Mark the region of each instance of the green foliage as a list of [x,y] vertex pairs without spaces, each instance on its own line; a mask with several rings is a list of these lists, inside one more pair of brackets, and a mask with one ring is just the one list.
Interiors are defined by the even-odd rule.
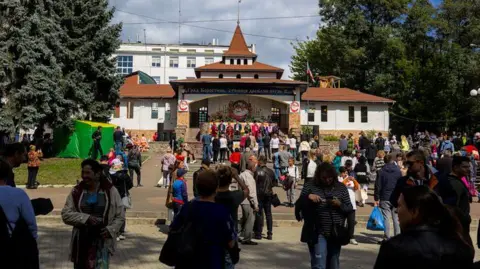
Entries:
[[[38,180],[42,185],[55,184],[76,184],[76,180],[81,180],[81,167],[80,165],[83,159],[72,159],[53,158],[49,159],[45,159],[41,162],[38,175]],[[19,167],[14,169],[16,182],[17,185],[26,185],[28,173],[26,164],[23,164]]]
[[302,134],[307,135],[313,135],[313,127],[311,126],[307,126],[303,125],[302,127],[301,125],[301,130]]
[[324,136],[323,139],[325,141],[330,141],[332,142],[339,141],[339,137],[332,135],[326,135],[328,136]]
[[118,98],[118,89],[121,83],[121,78],[115,74],[116,70],[114,60],[111,56],[119,46],[120,25],[109,25],[114,11],[109,9],[107,0],[89,1],[88,5],[79,0],[67,1],[39,0],[0,1],[0,96],[5,102],[0,103],[0,131],[12,132],[22,128],[32,128],[38,125],[48,124],[52,127],[69,127],[73,118],[85,118],[88,114],[95,120],[107,121]]
[[479,105],[478,100],[469,97],[469,90],[480,87],[479,49],[472,48],[470,44],[480,44],[480,7],[475,1],[463,0],[444,0],[440,6],[434,8],[429,0],[320,0],[319,5],[323,23],[314,39],[294,44],[296,52],[292,57],[291,70],[295,79],[302,80],[306,75],[306,62],[308,61],[314,74],[325,75],[335,75],[342,78],[342,86],[393,99],[397,102],[392,108],[391,125],[395,132],[412,132],[415,128],[432,130],[462,128],[473,128],[474,116],[480,116],[480,112],[473,109]]
[[369,130],[365,132],[367,138],[371,139],[372,141],[378,133],[377,131],[373,130]]

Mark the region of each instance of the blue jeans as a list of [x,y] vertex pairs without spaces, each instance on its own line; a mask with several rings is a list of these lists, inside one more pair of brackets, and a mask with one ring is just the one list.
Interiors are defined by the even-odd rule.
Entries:
[[339,269],[340,267],[339,258],[341,249],[341,245],[332,243],[333,242],[327,242],[327,240],[321,233],[318,237],[318,241],[315,245],[311,244],[308,245],[311,259],[311,269]]
[[234,265],[231,259],[230,255],[227,250],[226,252],[225,257],[225,269],[234,269],[235,267],[235,263]]
[[203,160],[210,160],[212,156],[212,149],[211,145],[204,145],[203,148]]
[[279,182],[279,178],[281,174],[280,172],[280,168],[274,168],[275,178],[275,179],[277,183]]
[[115,154],[119,154],[122,151],[123,145],[122,141],[116,141],[115,144]]

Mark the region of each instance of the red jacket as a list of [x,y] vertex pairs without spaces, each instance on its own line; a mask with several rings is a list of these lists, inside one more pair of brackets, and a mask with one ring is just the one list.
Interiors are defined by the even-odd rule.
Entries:
[[230,160],[228,160],[232,163],[239,164],[241,159],[241,153],[239,152],[233,152],[230,156]]

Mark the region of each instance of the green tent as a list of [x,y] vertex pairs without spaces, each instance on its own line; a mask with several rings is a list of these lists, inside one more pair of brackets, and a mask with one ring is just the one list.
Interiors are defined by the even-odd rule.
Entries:
[[93,143],[92,134],[97,130],[98,126],[102,126],[102,132],[101,147],[104,154],[107,154],[114,144],[113,135],[116,126],[111,124],[77,120],[75,123],[75,128],[73,132],[63,129],[58,129],[54,130],[54,143],[55,151],[58,152],[58,157],[65,158],[88,158]]

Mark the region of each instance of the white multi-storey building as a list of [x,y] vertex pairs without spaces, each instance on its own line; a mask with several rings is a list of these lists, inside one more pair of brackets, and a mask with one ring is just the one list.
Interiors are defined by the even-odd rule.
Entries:
[[[229,45],[220,45],[214,40],[211,44],[205,45],[186,43],[180,45],[176,44],[155,44],[133,43],[125,43],[120,46],[115,55],[117,58],[117,73],[127,75],[137,71],[141,71],[149,75],[159,84],[169,84],[170,81],[183,79],[196,78],[194,68],[221,61],[224,51],[228,50]],[[251,45],[248,49],[255,54],[255,45]]]

